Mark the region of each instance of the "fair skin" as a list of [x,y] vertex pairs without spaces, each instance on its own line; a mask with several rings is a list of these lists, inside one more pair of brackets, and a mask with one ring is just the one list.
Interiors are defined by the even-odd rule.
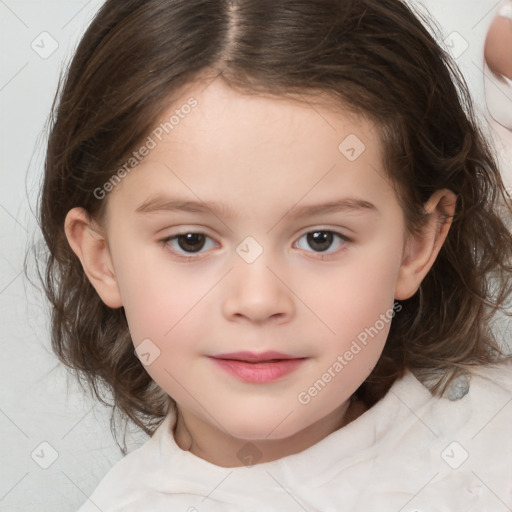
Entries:
[[[422,236],[408,237],[405,233],[403,214],[382,165],[380,142],[373,124],[322,106],[295,102],[282,98],[245,95],[232,91],[218,79],[207,86],[195,84],[161,118],[165,119],[192,95],[199,104],[110,194],[103,226],[93,223],[82,208],[70,210],[64,225],[69,242],[102,300],[112,308],[124,307],[135,347],[148,338],[161,353],[146,369],[159,386],[176,401],[180,412],[174,436],[179,447],[218,466],[231,467],[244,465],[237,453],[248,441],[262,453],[259,463],[274,460],[306,449],[361,415],[365,407],[348,400],[378,362],[391,325],[388,321],[360,352],[307,404],[299,402],[298,395],[309,389],[346,350],[360,333],[392,309],[394,300],[411,297],[432,265],[447,234],[451,221],[441,222],[454,211],[456,196],[448,190],[437,191],[425,206],[430,218]],[[245,382],[219,368],[208,355],[244,350],[260,353],[269,349],[304,358],[298,370],[267,383]],[[156,196],[183,201],[223,203],[222,211],[135,210]],[[311,212],[298,217],[299,209],[348,198],[363,200],[374,207]],[[356,134],[367,148],[352,162],[337,148],[349,134]],[[264,252],[249,264],[235,249],[249,235]],[[189,232],[207,235],[192,253],[184,238],[165,240]],[[322,246],[306,235],[321,231]]]

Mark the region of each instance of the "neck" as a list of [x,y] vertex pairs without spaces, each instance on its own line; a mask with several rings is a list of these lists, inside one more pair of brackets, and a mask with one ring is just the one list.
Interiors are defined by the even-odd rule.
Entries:
[[361,402],[349,400],[322,419],[306,428],[287,438],[281,439],[246,440],[233,437],[205,422],[193,414],[178,409],[177,418],[173,432],[176,443],[182,450],[189,451],[198,457],[218,466],[223,467],[237,467],[246,466],[273,461],[303,451],[317,443],[335,431],[345,426],[365,412],[366,408]]

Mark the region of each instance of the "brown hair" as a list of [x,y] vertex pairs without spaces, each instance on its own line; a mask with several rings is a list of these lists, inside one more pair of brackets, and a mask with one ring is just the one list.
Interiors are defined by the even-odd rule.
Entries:
[[512,217],[512,206],[501,179],[495,157],[476,122],[468,87],[453,61],[436,42],[435,26],[400,0],[107,0],[83,37],[54,101],[40,208],[40,223],[49,252],[43,284],[52,307],[52,346],[61,361],[87,382],[99,400],[106,404],[102,389],[112,392],[114,412],[118,409],[150,435],[174,403],[151,379],[134,352],[123,308],[112,310],[101,301],[64,236],[64,219],[70,208],[84,207],[92,218],[100,220],[107,200],[99,201],[93,191],[109,180],[115,170],[151,131],[161,113],[183,87],[207,75],[222,76],[228,85],[248,94],[303,95],[305,101],[324,91],[338,105],[373,121],[379,129],[385,151],[384,162],[404,212],[409,233],[419,230],[424,220],[423,205],[434,191],[446,187],[457,195],[456,210],[448,237],[433,267],[413,297],[401,302],[402,310],[395,316],[383,354],[373,372],[355,393],[371,407],[408,368],[415,371],[438,371],[441,378],[431,391],[439,395],[459,371],[500,361],[505,357],[490,328],[494,312],[504,309],[511,292],[511,234],[506,225]]

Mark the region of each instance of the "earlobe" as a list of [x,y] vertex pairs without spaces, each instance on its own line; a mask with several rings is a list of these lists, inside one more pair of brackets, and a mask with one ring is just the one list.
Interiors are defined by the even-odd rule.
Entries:
[[86,211],[82,208],[74,208],[67,213],[64,227],[67,240],[72,250],[80,260],[85,273],[102,300],[106,305],[112,308],[118,308],[122,306],[122,300],[115,274],[109,249],[104,235],[94,225]]
[[441,189],[432,194],[424,208],[425,213],[429,218],[419,234],[410,234],[405,245],[402,262],[395,287],[395,299],[404,300],[414,296],[422,281],[433,265],[448,234],[455,211],[457,197],[453,192],[447,189]]

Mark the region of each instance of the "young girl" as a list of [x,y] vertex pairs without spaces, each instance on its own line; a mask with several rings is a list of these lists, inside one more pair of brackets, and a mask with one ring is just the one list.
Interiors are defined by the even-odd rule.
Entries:
[[504,341],[493,336],[495,313],[506,308],[511,295],[512,209],[493,154],[476,122],[465,81],[420,19],[400,0],[107,0],[81,41],[59,94],[48,146],[40,219],[49,251],[45,287],[53,308],[52,344],[60,360],[86,379],[101,400],[100,387],[111,389],[114,407],[153,437],[118,463],[81,507],[79,512],[150,511],[505,511],[512,506],[512,369]]

